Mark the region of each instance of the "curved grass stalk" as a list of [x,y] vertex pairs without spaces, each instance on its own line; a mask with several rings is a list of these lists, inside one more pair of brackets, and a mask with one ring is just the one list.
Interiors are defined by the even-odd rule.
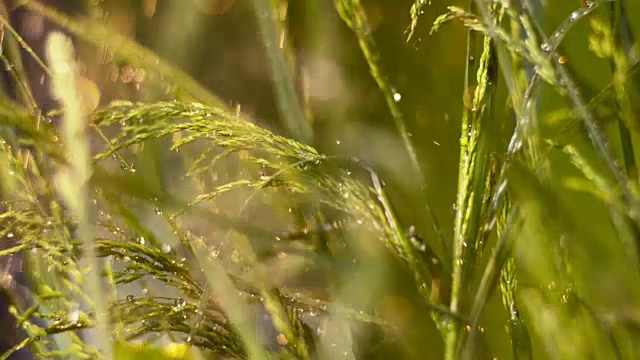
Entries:
[[[207,280],[207,286],[211,286],[221,298],[222,308],[225,309],[230,319],[233,323],[245,345],[250,359],[266,359],[268,358],[264,350],[260,344],[264,343],[263,335],[253,325],[251,319],[247,316],[252,312],[243,303],[243,299],[238,297],[235,285],[231,280],[217,259],[208,257],[201,255],[208,253],[208,249],[204,243],[196,243],[197,248],[194,252],[193,244],[188,240],[174,220],[174,216],[171,216],[162,208],[160,203],[156,202],[155,206],[181,242],[197,260],[203,268],[204,273]],[[126,168],[132,168],[113,146],[109,140],[104,138],[108,143],[110,147],[110,151],[117,155],[120,161],[125,164]],[[189,337],[194,336],[198,326],[195,326],[189,333]],[[196,317],[202,316],[203,312],[199,304]],[[207,295],[206,287],[202,292],[202,297]],[[96,125],[96,129],[102,134],[100,130]],[[200,303],[204,302],[201,297]]]
[[[334,208],[374,222],[384,231],[388,239],[387,243],[402,260],[406,262],[415,273],[420,286],[429,279],[428,270],[424,269],[414,247],[406,237],[392,211],[380,180],[370,168],[363,166],[371,176],[375,195],[381,205],[376,204],[371,198],[371,191],[345,172],[337,178],[320,173],[314,169],[328,158],[318,153],[314,148],[274,134],[250,123],[241,121],[215,109],[199,104],[162,103],[148,104],[137,104],[121,102],[95,114],[96,125],[105,126],[115,123],[123,125],[121,135],[113,139],[113,146],[105,152],[96,156],[96,159],[104,159],[129,146],[151,139],[182,131],[186,134],[182,140],[174,144],[175,149],[197,140],[209,141],[225,150],[223,154],[230,154],[241,150],[252,149],[266,155],[275,157],[277,161],[266,158],[256,163],[272,169],[275,173],[256,182],[243,180],[232,185],[232,187],[250,185],[255,186],[257,190],[274,182],[277,177],[285,172],[290,173],[295,180],[285,185],[297,192],[308,193],[317,193],[320,201]],[[202,195],[195,200],[198,202],[214,198],[222,191],[228,191],[231,184],[227,184],[209,194]],[[173,119],[186,119],[188,122],[173,122]],[[364,165],[356,161],[359,166]]]
[[418,25],[419,19],[422,15],[424,11],[423,8],[428,5],[431,5],[431,0],[414,0],[414,2],[411,6],[410,11],[410,16],[411,20],[409,28],[404,32],[407,33],[407,43],[411,40],[415,33]]
[[[314,193],[320,201],[337,209],[374,222],[385,234],[386,243],[409,267],[415,275],[419,290],[425,296],[429,295],[426,282],[429,277],[428,270],[414,247],[401,229],[385,194],[380,179],[369,169],[373,183],[373,191],[382,206],[371,201],[371,190],[364,187],[346,173],[335,179],[322,173],[317,167],[328,159],[317,153],[314,149],[291,140],[274,135],[249,123],[238,121],[235,117],[229,118],[223,113],[199,104],[187,105],[176,103],[139,104],[123,103],[116,103],[112,107],[97,113],[95,118],[98,125],[105,126],[115,123],[122,124],[122,134],[116,138],[114,146],[104,154],[98,155],[98,159],[107,157],[123,148],[149,139],[163,136],[179,131],[184,132],[184,136],[173,147],[178,148],[199,139],[211,142],[224,150],[223,155],[245,149],[254,149],[280,158],[276,163],[269,158],[259,159],[248,158],[274,170],[274,174],[255,183],[256,191],[271,184],[285,184],[297,192]],[[286,171],[291,173],[293,182],[286,183],[275,180]],[[432,304],[428,304],[436,312],[455,321],[456,317]],[[204,196],[208,199],[216,198],[217,191]],[[188,122],[172,122],[173,119],[184,119]]]
[[[287,171],[299,172],[300,167],[308,163],[317,165],[324,157],[319,155],[312,149],[287,139],[275,136],[250,124],[227,118],[225,125],[236,125],[236,130],[232,127],[225,131],[221,129],[208,131],[204,128],[198,128],[198,123],[190,124],[195,132],[174,144],[175,148],[186,145],[198,138],[197,132],[211,136],[218,132],[221,140],[213,143],[239,150],[248,146],[273,152],[275,146],[279,147],[276,152],[283,156],[298,158],[303,158],[297,162],[279,169],[271,176],[253,184],[256,189],[241,208],[241,212],[260,189],[272,183],[278,176]],[[133,107],[130,114],[125,115],[126,120],[121,118],[113,117],[106,119],[101,119],[98,113],[98,123],[104,125],[114,122],[124,123],[124,133],[131,131],[139,133],[133,137],[138,139],[150,137],[139,132],[161,130],[154,137],[163,135],[175,131],[189,130],[189,127],[176,127],[171,130],[166,122],[163,126],[153,126],[144,130],[140,130],[138,119],[142,119],[146,122],[153,124],[153,117],[161,116],[165,119],[174,117],[189,116],[198,118],[202,126],[212,115],[210,110],[202,106],[196,105],[197,111],[175,104],[164,104],[151,106],[137,113]],[[301,333],[302,327],[297,317],[290,315],[281,300],[281,296],[266,288],[263,272],[258,271],[253,275],[258,284],[263,284],[258,287],[267,309],[273,317],[275,327],[285,335],[296,355],[302,358],[308,358],[309,354]],[[246,180],[229,184],[220,187],[212,193],[199,196],[195,203],[212,199],[236,186],[251,185],[250,181]],[[350,206],[365,194],[366,190],[362,188],[362,194],[341,194],[337,196],[348,198]],[[353,181],[349,178],[345,178],[340,182],[345,192],[347,184]],[[237,142],[233,143],[234,137],[224,138],[232,134],[236,135]],[[243,145],[243,135],[251,137]],[[290,145],[295,145],[299,147],[292,152]],[[257,265],[254,261],[249,261],[254,269]],[[358,209],[366,209],[367,205],[360,205]],[[113,153],[118,148],[112,148],[108,153]],[[129,122],[134,125],[130,129],[127,125]],[[170,111],[171,107],[179,112]],[[258,133],[262,131],[263,139]],[[277,164],[263,163],[272,166]],[[259,146],[261,140],[264,146]],[[249,259],[254,255],[248,254]],[[99,158],[109,155],[103,154]],[[208,125],[216,125],[215,122]],[[231,141],[225,144],[225,140]],[[301,150],[299,154],[295,150]]]
[[368,19],[362,6],[360,0],[335,0],[336,7],[342,19],[356,35],[361,50],[367,62],[371,74],[383,95],[393,118],[396,129],[401,137],[401,139],[406,150],[413,170],[420,180],[421,187],[421,199],[425,205],[427,215],[431,220],[432,228],[437,239],[441,244],[443,249],[448,249],[438,220],[433,210],[431,202],[426,194],[426,190],[427,186],[424,174],[417,155],[416,149],[411,141],[410,136],[405,119],[398,105],[397,94],[391,86],[386,78],[380,64],[379,53],[376,44],[369,28]]
[[[155,205],[160,211],[164,219],[169,225],[173,232],[196,259],[202,267],[209,286],[213,286],[217,294],[220,294],[222,306],[225,310],[245,345],[250,359],[268,359],[267,355],[261,345],[264,341],[259,330],[254,328],[251,320],[248,316],[251,312],[241,299],[237,294],[236,286],[226,273],[217,259],[205,256],[209,252],[204,244],[197,243],[195,251],[193,245],[173,219],[162,209],[161,204],[156,202]],[[191,284],[191,298],[195,297],[192,291],[196,284]],[[177,281],[173,285],[178,286],[182,283]],[[196,312],[196,316],[200,316],[201,310]],[[206,291],[202,290],[202,296],[205,296]],[[194,332],[190,330],[189,335],[193,336]]]

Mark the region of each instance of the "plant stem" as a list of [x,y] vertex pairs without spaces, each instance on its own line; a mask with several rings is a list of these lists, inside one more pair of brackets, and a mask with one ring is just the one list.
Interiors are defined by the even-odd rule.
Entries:
[[283,121],[289,133],[297,140],[308,145],[312,139],[312,130],[310,124],[305,118],[305,114],[297,94],[291,65],[287,59],[287,48],[283,49],[278,46],[276,41],[278,38],[278,23],[275,17],[275,10],[272,8],[270,0],[252,0],[256,15],[261,31],[263,41],[271,66],[271,74],[277,97],[277,103]]
[[57,174],[56,185],[71,212],[78,220],[77,234],[82,241],[83,252],[91,261],[91,266],[86,284],[94,307],[97,328],[100,335],[96,342],[98,348],[106,359],[112,359],[111,334],[108,317],[108,307],[105,301],[101,273],[103,268],[101,260],[97,257],[94,249],[96,236],[94,227],[93,210],[90,199],[88,183],[92,173],[92,163],[86,128],[86,120],[82,115],[82,106],[80,95],[76,86],[77,79],[76,68],[71,40],[59,33],[52,33],[47,42],[47,55],[52,71],[52,94],[62,102],[65,111],[62,131],[69,156],[68,166],[64,168]]
[[[489,36],[483,36],[482,51],[475,73],[475,85],[472,101],[464,108],[461,122],[460,151],[458,182],[454,228],[452,272],[452,287],[450,307],[451,312],[456,313],[460,312],[460,302],[466,296],[463,292],[463,286],[465,282],[465,270],[472,268],[475,261],[478,239],[480,232],[480,218],[483,212],[483,196],[486,189],[485,185],[488,175],[487,170],[490,158],[488,155],[487,142],[482,140],[487,136],[490,106],[493,95],[492,90],[497,77],[497,62],[493,59],[495,55],[492,49],[492,42]],[[457,355],[459,326],[451,323],[445,330],[445,359],[455,359]],[[472,90],[470,77],[475,68],[473,59],[474,39],[475,34],[469,31],[467,42],[467,60],[464,92]],[[497,7],[493,7],[492,11],[497,11],[496,21],[502,17],[502,11]]]
[[425,204],[427,215],[431,218],[433,230],[438,240],[445,249],[446,245],[444,238],[439,222],[433,210],[431,203],[425,193],[427,188],[426,180],[419,161],[416,150],[410,138],[411,136],[406,124],[406,121],[398,105],[398,98],[399,94],[392,88],[382,70],[379,57],[379,52],[370,30],[368,20],[365,12],[359,0],[335,0],[337,9],[344,22],[350,27],[357,37],[360,48],[367,62],[371,74],[383,95],[392,116],[396,128],[401,137],[404,147],[408,154],[412,168],[418,177],[422,186],[421,199]]

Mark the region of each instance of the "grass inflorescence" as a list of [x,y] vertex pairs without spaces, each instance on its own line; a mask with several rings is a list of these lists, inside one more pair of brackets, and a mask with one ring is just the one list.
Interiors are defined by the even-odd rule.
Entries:
[[[638,51],[632,5],[616,0],[585,2],[558,18],[552,5],[529,1],[469,1],[466,8],[414,0],[401,11],[403,23],[395,29],[380,4],[355,0],[334,0],[332,18],[351,59],[314,57],[312,46],[302,49],[305,27],[296,22],[317,8],[286,1],[254,0],[247,9],[231,2],[193,2],[199,11],[212,15],[234,6],[251,14],[264,57],[267,88],[273,91],[274,122],[265,122],[212,94],[207,86],[126,35],[114,33],[100,20],[112,16],[105,3],[91,8],[92,20],[70,16],[32,0],[18,6],[81,40],[75,42],[58,31],[46,35],[46,55],[39,54],[8,17],[11,10],[0,4],[0,33],[7,52],[0,55],[11,87],[0,92],[0,240],[0,284],[12,330],[2,360],[27,350],[37,357],[78,358],[273,358],[326,359],[442,357],[446,359],[633,358],[638,351],[640,208],[636,146],[638,125]],[[435,114],[421,115],[421,109],[437,106],[423,76],[407,76],[393,66],[411,62],[393,59],[387,35],[414,53],[435,51],[438,37],[454,36],[459,57],[456,97],[448,111],[456,112],[456,120],[434,125]],[[91,92],[89,72],[81,57],[98,47],[105,61],[126,63],[113,81],[135,85],[135,96]],[[369,89],[364,114],[374,108],[379,128],[396,128],[383,136],[359,123],[351,97],[338,88],[358,76]],[[446,147],[455,179],[435,181],[431,142],[438,125],[454,129],[456,141]],[[38,86],[29,72],[36,68],[59,108],[43,110]],[[334,140],[322,126],[327,113],[354,116],[331,120],[344,127],[343,140]],[[366,146],[339,147],[353,129]],[[349,76],[337,69],[352,61],[364,69]],[[144,2],[144,16],[153,17],[159,2]],[[419,70],[437,63],[416,55]],[[401,148],[386,150],[367,136]],[[597,70],[584,74],[582,68],[593,65]],[[379,155],[406,159],[375,159]],[[432,20],[430,32],[421,25]]]

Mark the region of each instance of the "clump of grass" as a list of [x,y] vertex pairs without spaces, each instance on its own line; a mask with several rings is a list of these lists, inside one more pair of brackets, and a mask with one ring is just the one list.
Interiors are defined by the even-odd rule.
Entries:
[[[466,26],[465,78],[461,87],[457,179],[452,223],[437,221],[429,189],[417,195],[423,205],[415,210],[433,230],[425,239],[396,212],[399,201],[372,167],[350,155],[326,155],[311,146],[310,109],[295,89],[290,48],[275,46],[274,39],[287,25],[275,13],[288,3],[253,1],[268,56],[283,129],[293,139],[248,121],[248,117],[234,112],[187,75],[157,58],[153,53],[123,36],[102,37],[109,30],[95,23],[71,18],[30,0],[25,6],[94,44],[107,45],[114,55],[145,66],[189,95],[189,100],[135,102],[125,99],[106,104],[85,119],[75,83],[78,72],[70,43],[60,34],[51,35],[45,68],[61,106],[62,128],[56,129],[48,115],[32,111],[37,105],[20,67],[12,74],[21,90],[18,102],[5,96],[0,102],[2,186],[2,258],[25,257],[31,290],[25,296],[11,276],[4,286],[13,296],[9,309],[25,335],[2,358],[28,347],[38,357],[89,357],[144,356],[130,344],[183,343],[201,355],[240,358],[356,358],[401,356],[420,359],[420,344],[434,343],[434,355],[450,359],[493,358],[495,354],[509,354],[515,359],[548,358],[625,358],[637,353],[638,248],[640,219],[635,152],[634,71],[632,19],[621,2],[593,2],[574,10],[554,31],[546,33],[527,1],[517,8],[508,2],[470,2],[467,9],[453,7],[435,20],[431,34],[446,26]],[[359,0],[335,1],[336,12],[348,28],[388,109],[415,175],[425,190],[424,166],[408,128],[409,117],[395,95],[369,12]],[[610,83],[589,98],[562,56],[564,37],[588,18],[590,51],[610,62]],[[410,8],[409,40],[420,30],[417,25],[427,2],[417,0]],[[592,212],[609,216],[595,226],[584,220]],[[101,142],[92,156],[88,130]],[[13,30],[14,46],[29,47]],[[443,257],[434,256],[435,246],[450,252]],[[184,350],[179,356],[187,359],[198,354]],[[312,280],[299,280],[315,270]],[[21,61],[15,54],[4,62]]]

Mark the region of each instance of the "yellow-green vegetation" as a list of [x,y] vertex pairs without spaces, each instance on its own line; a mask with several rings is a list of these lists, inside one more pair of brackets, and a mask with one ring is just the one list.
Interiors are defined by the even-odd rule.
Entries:
[[[27,351],[36,358],[139,359],[548,359],[635,359],[640,351],[640,190],[636,158],[640,108],[639,56],[640,6],[632,1],[443,1],[325,0],[298,2],[283,0],[90,1],[74,15],[28,0],[0,8],[1,60],[6,67],[0,102],[0,303],[9,317],[0,324],[10,340],[0,360]],[[15,25],[14,10],[31,17]],[[44,52],[30,46],[40,36]]]

